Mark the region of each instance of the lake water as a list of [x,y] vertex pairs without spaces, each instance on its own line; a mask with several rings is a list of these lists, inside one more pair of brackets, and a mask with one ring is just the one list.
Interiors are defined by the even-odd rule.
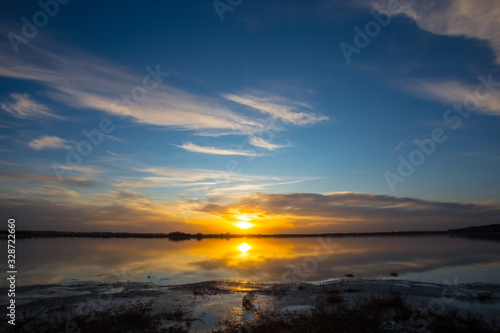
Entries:
[[136,281],[170,285],[221,279],[231,279],[264,282],[277,282],[289,279],[308,282],[315,282],[345,278],[344,274],[352,274],[357,278],[396,278],[389,273],[398,273],[398,278],[434,282],[454,281],[459,283],[480,282],[500,282],[500,241],[468,239],[446,236],[390,237],[293,238],[246,238],[173,241],[165,239],[106,239],[84,238],[42,238],[17,240],[17,255],[18,285],[61,283],[70,283],[88,281],[107,282],[120,281]]

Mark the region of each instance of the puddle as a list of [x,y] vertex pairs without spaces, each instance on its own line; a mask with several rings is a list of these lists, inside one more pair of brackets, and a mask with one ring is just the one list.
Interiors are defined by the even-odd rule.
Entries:
[[215,327],[228,323],[235,323],[249,320],[255,317],[254,311],[260,308],[260,303],[257,299],[253,304],[255,309],[250,311],[244,308],[243,303],[243,297],[247,294],[244,292],[237,292],[233,294],[229,294],[208,296],[204,299],[203,303],[194,308],[193,313],[196,318],[200,318],[201,320],[193,323],[191,329],[200,332],[210,332]]
[[289,312],[299,311],[308,310],[313,308],[313,306],[309,305],[295,305],[291,306],[287,306],[281,309],[284,311],[291,311]]

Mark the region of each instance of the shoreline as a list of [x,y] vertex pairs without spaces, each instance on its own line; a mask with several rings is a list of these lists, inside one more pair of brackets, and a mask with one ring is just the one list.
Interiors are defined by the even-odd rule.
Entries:
[[[347,237],[351,238],[362,237],[412,237],[445,236],[471,238],[500,241],[500,232],[491,232],[471,231],[463,232],[454,230],[442,231],[425,231],[371,232],[330,233],[312,234],[233,234],[229,233],[213,234],[192,234],[179,232],[167,233],[132,233],[110,232],[79,232],[57,231],[28,231],[16,230],[16,239],[51,238],[100,238],[107,239],[111,238],[136,239],[140,238],[147,239],[167,239],[173,241],[215,239],[254,238],[302,238],[325,237],[340,238]],[[0,238],[7,238],[8,232],[5,230],[0,230]]]
[[19,316],[16,321],[20,323],[27,317],[27,313],[38,313],[42,318],[49,308],[51,317],[63,321],[67,324],[76,321],[70,319],[92,312],[115,311],[132,305],[145,307],[154,315],[163,314],[164,318],[159,325],[164,328],[173,327],[181,332],[206,332],[241,325],[271,313],[282,315],[293,313],[297,315],[305,315],[313,313],[320,305],[354,307],[375,297],[385,297],[389,295],[400,297],[412,310],[410,317],[392,320],[394,327],[409,329],[419,320],[430,321],[432,311],[456,311],[460,314],[470,313],[476,316],[482,316],[490,324],[498,315],[500,308],[500,283],[480,283],[458,284],[454,282],[440,284],[415,281],[391,279],[343,279],[319,284],[305,283],[280,283],[270,284],[254,282],[229,280],[208,281],[190,284],[172,285],[165,286],[151,283],[132,282],[99,283],[83,282],[66,285],[57,284],[45,285],[20,286],[17,302]]

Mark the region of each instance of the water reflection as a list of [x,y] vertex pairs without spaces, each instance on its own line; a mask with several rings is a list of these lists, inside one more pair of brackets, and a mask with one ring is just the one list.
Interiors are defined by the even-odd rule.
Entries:
[[18,241],[18,259],[20,284],[57,283],[92,280],[97,281],[109,281],[119,275],[119,280],[152,282],[166,284],[187,283],[219,279],[232,279],[265,282],[276,282],[286,278],[304,281],[319,281],[342,278],[347,272],[361,278],[394,278],[389,274],[396,271],[399,277],[440,283],[445,279],[452,280],[456,277],[462,282],[499,282],[500,270],[500,242],[483,241],[443,236],[422,237],[402,237],[314,238],[210,239],[173,242],[163,239],[82,239],[74,238],[30,239]]
[[243,243],[239,245],[238,248],[241,252],[245,253],[249,250],[251,249],[251,245],[250,247],[247,243]]

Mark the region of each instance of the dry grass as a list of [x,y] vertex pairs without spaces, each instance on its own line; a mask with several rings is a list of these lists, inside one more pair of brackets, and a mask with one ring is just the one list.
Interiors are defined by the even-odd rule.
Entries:
[[[16,324],[16,332],[92,332],[99,333],[122,332],[164,332],[177,333],[188,332],[188,328],[195,319],[190,316],[179,309],[173,312],[165,312],[153,314],[151,308],[145,305],[139,304],[126,307],[121,307],[99,311],[91,310],[78,314],[71,311],[66,315],[60,313],[61,307],[52,307],[42,310],[28,310],[23,312]],[[163,327],[166,321],[175,321],[174,325],[167,328]]]
[[255,301],[257,297],[257,294],[252,292],[248,292],[243,296],[242,301],[242,306],[245,311],[254,311],[255,309],[255,305],[253,304]]
[[[327,332],[350,333],[366,332],[370,333],[395,332],[419,332],[422,326],[415,327],[411,325],[409,318],[418,311],[410,307],[401,294],[392,292],[384,295],[373,295],[367,298],[361,298],[351,306],[347,305],[339,293],[334,290],[329,290],[327,296],[314,307],[309,313],[285,313],[275,310],[256,313],[256,318],[242,323],[230,323],[213,333],[265,333],[269,332],[278,333],[316,333]],[[462,315],[455,311],[449,311],[437,317],[431,322],[426,323],[428,332],[488,333],[499,332],[495,324],[488,324],[481,316],[471,315]]]

